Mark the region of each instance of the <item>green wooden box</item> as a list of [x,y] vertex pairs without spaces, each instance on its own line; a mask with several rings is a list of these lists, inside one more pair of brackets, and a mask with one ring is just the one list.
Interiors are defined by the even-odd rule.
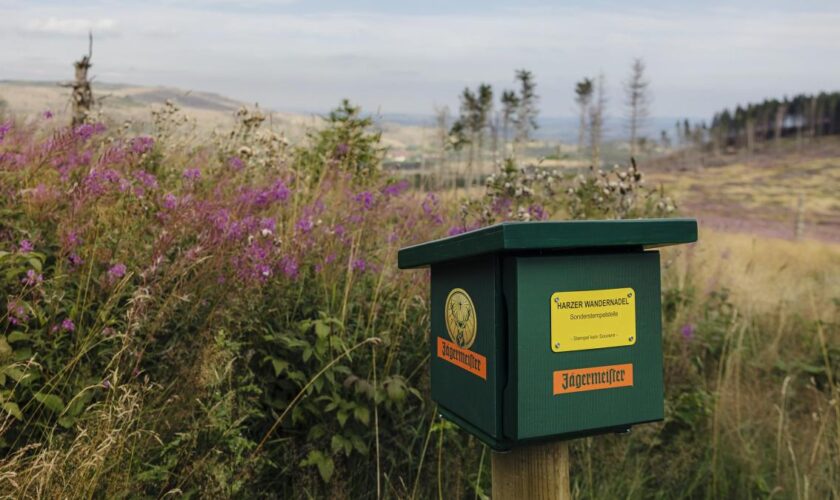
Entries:
[[431,266],[431,392],[443,415],[499,451],[527,442],[626,431],[633,425],[663,419],[663,376],[661,338],[659,253],[649,248],[691,242],[697,240],[697,222],[689,219],[541,222],[505,223],[399,250],[398,265],[403,269]]

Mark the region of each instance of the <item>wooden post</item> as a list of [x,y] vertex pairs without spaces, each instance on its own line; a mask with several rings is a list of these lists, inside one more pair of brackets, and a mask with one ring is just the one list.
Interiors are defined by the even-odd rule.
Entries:
[[569,453],[568,442],[563,441],[551,443],[518,447],[509,452],[503,453],[493,452],[491,461],[492,475],[492,499],[497,500],[527,499],[532,500],[570,500]]

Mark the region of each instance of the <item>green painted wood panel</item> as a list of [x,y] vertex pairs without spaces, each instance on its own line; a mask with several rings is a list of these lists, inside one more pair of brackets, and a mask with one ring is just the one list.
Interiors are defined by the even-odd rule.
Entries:
[[418,267],[491,253],[509,253],[519,251],[544,251],[612,247],[642,247],[649,248],[697,241],[697,222],[693,219],[645,219],[638,220],[562,221],[532,222],[507,222],[458,235],[401,249],[398,254],[398,266],[402,269]]
[[[546,438],[551,436],[578,435],[619,428],[663,418],[663,372],[662,367],[659,254],[655,251],[592,255],[583,254],[545,257],[513,257],[505,260],[505,295],[516,299],[509,302],[510,313],[508,348],[510,375],[504,399],[507,408],[504,427],[507,437],[515,441]],[[554,292],[610,289],[632,287],[636,292],[636,333],[638,337],[635,345],[557,353],[551,350],[550,315],[550,297]],[[566,394],[553,395],[553,371],[628,364],[633,364],[634,385]]]

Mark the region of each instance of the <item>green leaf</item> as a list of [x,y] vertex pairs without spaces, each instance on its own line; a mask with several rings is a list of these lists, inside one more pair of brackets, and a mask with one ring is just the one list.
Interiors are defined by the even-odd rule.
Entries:
[[14,331],[16,332],[13,332],[7,336],[7,341],[10,343],[14,343],[20,341],[25,340],[29,337],[25,333],[18,331]]
[[334,472],[334,462],[331,457],[325,457],[317,463],[318,470],[322,478],[327,483],[331,478]]
[[23,417],[18,405],[13,402],[5,402],[2,406],[5,411],[10,415],[19,420],[23,420]]
[[336,452],[343,451],[345,446],[344,445],[344,439],[336,433],[331,439],[331,448],[334,453]]
[[395,379],[393,379],[386,385],[386,390],[389,398],[393,401],[397,402],[402,401],[405,397],[405,391],[402,382]]
[[22,347],[24,348],[19,348],[14,351],[14,360],[17,362],[29,360],[32,356],[32,349],[29,347]]
[[18,382],[21,382],[25,375],[22,371],[15,367],[11,366],[8,366],[3,369],[3,372],[11,378]]
[[331,457],[328,456],[318,450],[311,450],[305,459],[300,462],[300,466],[307,466],[316,465],[322,478],[325,482],[330,480],[334,472],[334,463]]
[[313,441],[319,439],[328,433],[326,429],[323,425],[319,424],[314,426],[309,430],[308,435],[308,439]]
[[365,456],[368,454],[368,448],[364,441],[357,435],[351,435],[351,441],[356,451]]
[[88,403],[93,397],[93,392],[88,390],[83,392],[84,393],[79,394],[70,401],[67,406],[67,415],[72,417],[76,417],[80,415],[83,411]]
[[0,336],[0,360],[9,356],[13,353],[13,349],[7,341],[6,336]]
[[337,418],[341,427],[345,427],[344,426],[349,416],[348,412],[344,410],[339,410],[337,413]]
[[823,375],[826,371],[825,367],[804,363],[800,363],[799,366],[805,373],[812,375]]
[[40,260],[35,258],[29,258],[28,261],[29,265],[36,271],[40,273],[41,271],[42,273],[42,264]]
[[370,421],[370,412],[368,408],[361,406],[357,406],[354,410],[354,416],[356,420],[365,425],[369,425]]
[[52,411],[56,413],[60,413],[64,411],[65,407],[63,400],[58,396],[51,394],[45,394],[40,392],[34,393],[34,398],[41,403],[46,407]]
[[75,423],[76,418],[68,415],[64,415],[58,419],[58,424],[62,426],[63,428],[68,429],[72,427]]
[[330,327],[324,322],[319,320],[315,322],[315,332],[317,337],[322,339],[327,337],[330,333]]
[[275,358],[271,358],[271,362],[275,372],[275,376],[278,376],[288,368],[289,362]]

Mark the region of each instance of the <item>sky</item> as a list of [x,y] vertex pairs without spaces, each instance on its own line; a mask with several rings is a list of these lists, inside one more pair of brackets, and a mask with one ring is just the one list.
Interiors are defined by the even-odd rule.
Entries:
[[623,115],[622,82],[627,79],[633,58],[643,58],[650,83],[652,116],[706,118],[725,106],[797,93],[840,90],[840,2],[823,0],[726,2],[722,1],[563,1],[427,0],[410,2],[401,0],[145,0],[129,2],[106,0],[40,1],[0,0],[0,80],[65,80],[72,76],[71,62],[87,51],[87,31],[94,31],[93,75],[101,82],[171,86],[189,90],[214,92],[279,111],[325,112],[346,97],[370,111],[385,114],[431,114],[436,106],[448,106],[456,112],[461,89],[487,81],[498,91],[514,87],[514,71],[523,67],[535,73],[542,116],[561,117],[575,115],[573,84],[585,76],[605,75],[610,116]]

